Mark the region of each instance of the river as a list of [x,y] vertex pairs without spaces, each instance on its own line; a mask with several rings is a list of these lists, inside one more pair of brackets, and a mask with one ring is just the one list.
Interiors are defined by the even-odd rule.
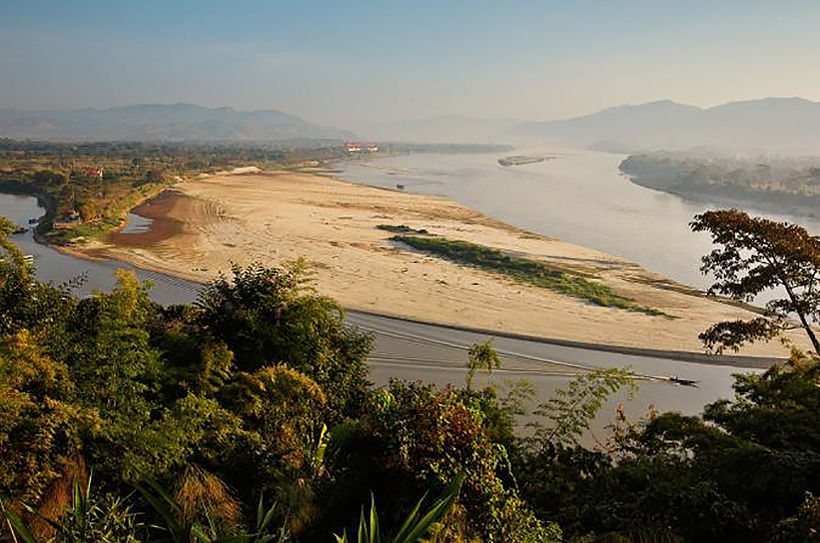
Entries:
[[[637,263],[648,269],[688,285],[706,289],[710,280],[699,273],[700,258],[712,249],[707,234],[691,232],[688,225],[693,216],[718,205],[691,202],[674,195],[645,188],[632,183],[617,168],[626,155],[583,150],[520,149],[500,154],[418,154],[369,160],[339,162],[333,166],[340,170],[339,177],[371,185],[393,189],[402,184],[407,191],[444,196],[464,203],[490,216],[531,231],[599,250]],[[505,167],[498,164],[497,159],[512,155],[542,155],[557,156],[554,160],[518,166]],[[801,224],[813,233],[820,233],[820,223],[816,219],[767,213],[750,208],[749,213]]]
[[86,296],[95,291],[109,291],[115,283],[113,272],[117,269],[133,270],[142,281],[152,281],[151,295],[155,301],[165,304],[190,302],[195,298],[198,287],[192,283],[149,271],[137,269],[128,264],[114,261],[91,261],[77,258],[60,252],[48,246],[36,242],[31,231],[31,227],[28,223],[29,219],[41,217],[45,212],[34,197],[0,193],[0,216],[4,216],[21,226],[30,229],[26,233],[14,235],[10,239],[15,242],[22,252],[33,257],[37,268],[37,275],[40,280],[61,284],[76,278],[84,277],[84,283],[75,291],[78,296]]

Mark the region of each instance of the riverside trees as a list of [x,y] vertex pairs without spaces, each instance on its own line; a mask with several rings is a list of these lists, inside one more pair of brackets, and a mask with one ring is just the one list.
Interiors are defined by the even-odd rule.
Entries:
[[709,294],[725,295],[739,301],[749,302],[762,292],[780,289],[786,294],[767,302],[765,316],[745,321],[720,322],[712,326],[700,336],[706,347],[719,352],[726,348],[736,350],[747,342],[775,338],[788,329],[801,328],[811,342],[815,355],[820,355],[820,343],[812,326],[820,321],[820,239],[798,225],[777,222],[762,218],[753,218],[744,212],[733,209],[707,212],[696,216],[691,226],[695,232],[708,232],[719,247],[703,258],[702,272],[714,274],[716,281],[709,289]]
[[[304,265],[238,268],[207,286],[196,305],[161,307],[150,301],[144,286],[131,275],[120,275],[115,290],[78,301],[67,290],[38,282],[13,245],[4,241],[0,270],[0,500],[7,523],[0,528],[1,538],[24,525],[36,540],[94,541],[331,541],[372,500],[378,504],[380,533],[402,533],[403,520],[426,492],[429,504],[448,504],[426,535],[430,541],[544,542],[565,541],[812,541],[820,521],[820,372],[815,357],[795,352],[789,364],[761,374],[736,377],[735,398],[708,405],[702,416],[655,412],[636,422],[621,419],[612,439],[597,447],[583,446],[580,437],[609,395],[631,384],[628,371],[602,370],[581,375],[554,398],[537,401],[535,429],[525,436],[516,432],[516,415],[528,412],[532,396],[520,385],[508,396],[491,384],[440,388],[398,381],[377,389],[367,383],[368,336],[344,325],[342,309],[313,291]],[[476,346],[470,366],[478,372],[498,367],[497,353],[487,344]],[[457,500],[448,490],[454,480],[461,484]],[[374,534],[375,514],[361,533]]]
[[[9,522],[0,523],[0,541],[14,527],[19,541],[28,533],[37,540],[76,541],[116,524],[120,540],[158,541],[170,534],[185,540],[210,541],[225,536],[237,541],[332,540],[375,494],[385,531],[395,531],[424,493],[439,494],[464,475],[460,499],[444,499],[455,516],[435,528],[441,542],[455,538],[509,541],[510,526],[526,541],[556,541],[560,532],[555,525],[536,519],[509,482],[499,475],[504,452],[490,438],[480,406],[453,390],[438,391],[399,382],[382,391],[371,388],[365,363],[372,338],[345,325],[343,310],[332,301],[315,293],[303,262],[276,268],[238,268],[204,288],[196,305],[161,307],[151,301],[144,286],[131,273],[119,273],[114,291],[77,300],[65,289],[38,282],[13,245],[5,242],[0,267],[0,506]],[[259,537],[249,532],[263,523],[271,533]],[[89,475],[95,486],[89,498]]]

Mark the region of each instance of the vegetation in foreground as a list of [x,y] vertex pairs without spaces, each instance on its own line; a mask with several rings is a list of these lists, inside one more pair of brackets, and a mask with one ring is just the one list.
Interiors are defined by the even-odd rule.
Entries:
[[[708,405],[701,416],[657,412],[630,422],[620,409],[609,438],[590,449],[578,441],[610,395],[632,385],[628,371],[599,370],[580,375],[555,396],[538,404],[526,382],[497,387],[489,377],[502,363],[490,343],[472,346],[464,386],[443,388],[399,381],[377,389],[368,383],[366,363],[371,337],[344,325],[343,314],[333,301],[314,293],[304,266],[237,268],[208,286],[194,305],[162,307],[150,302],[145,288],[132,275],[122,274],[114,291],[79,300],[64,289],[36,281],[26,260],[6,238],[14,226],[0,223],[0,507],[0,540],[32,542],[178,542],[395,541],[469,542],[816,541],[820,524],[820,369],[817,354],[794,352],[788,364],[761,373],[735,376],[735,397]],[[723,274],[718,289],[739,293],[788,282],[805,317],[818,314],[803,273],[818,263],[814,245],[797,247],[803,233],[797,227],[778,232],[793,242],[767,247],[740,263],[732,258],[733,237],[768,232],[773,226],[732,213],[696,219],[728,253],[705,263]],[[747,282],[737,273],[754,270],[766,256],[779,258],[769,283]],[[739,335],[708,335],[713,341],[760,340],[755,326],[731,328]],[[772,313],[767,338],[789,326]],[[535,422],[522,434],[517,422],[523,416]]]
[[425,237],[401,234],[391,237],[392,240],[404,243],[414,248],[459,264],[470,266],[492,273],[503,275],[517,281],[527,283],[581,299],[602,307],[611,307],[645,313],[649,315],[675,318],[658,310],[638,305],[634,300],[616,293],[609,287],[576,274],[551,268],[539,261],[510,255],[498,249],[488,247],[461,240],[455,240],[439,237]]

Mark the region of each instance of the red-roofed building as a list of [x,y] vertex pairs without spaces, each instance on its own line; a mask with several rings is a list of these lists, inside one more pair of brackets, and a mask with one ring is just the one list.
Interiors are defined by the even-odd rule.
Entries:
[[99,169],[91,169],[85,170],[81,172],[83,176],[90,177],[96,177],[100,179],[104,178],[103,177],[103,169],[101,168]]

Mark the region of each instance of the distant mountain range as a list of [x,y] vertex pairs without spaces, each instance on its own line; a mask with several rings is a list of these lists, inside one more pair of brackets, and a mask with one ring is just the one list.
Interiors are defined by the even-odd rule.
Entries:
[[296,116],[274,110],[240,111],[229,108],[209,108],[188,104],[151,104],[101,109],[83,109],[67,111],[34,111],[0,110],[0,137],[19,139],[36,139],[60,141],[179,141],[183,140],[202,141],[262,141],[300,139],[328,139],[341,140],[355,138],[354,134],[348,131],[314,125]]
[[639,105],[629,105],[614,107],[590,115],[559,121],[520,123],[510,128],[505,135],[508,142],[530,144],[554,144],[578,147],[592,147],[630,152],[654,150],[689,150],[696,148],[769,154],[820,154],[820,103],[798,98],[768,98],[764,99],[729,103],[705,109],[668,101],[660,101]]
[[592,114],[559,121],[525,122],[508,119],[473,118],[462,116],[444,116],[422,119],[379,123],[357,129],[359,136],[350,131],[314,125],[296,116],[274,110],[240,111],[229,108],[207,108],[190,104],[138,105],[106,109],[84,109],[68,111],[28,111],[0,110],[0,137],[69,141],[149,140],[252,141],[368,139],[378,141],[433,143],[504,143],[526,146],[592,147],[610,151],[641,152],[656,150],[678,151],[699,148],[714,151],[745,151],[758,154],[789,154],[820,155],[820,103],[798,98],[767,98],[726,104],[706,109],[665,100],[643,104],[612,107]]
[[601,149],[611,151],[638,152],[656,150],[689,150],[700,148],[715,151],[745,151],[758,154],[820,154],[820,103],[798,98],[768,98],[757,100],[734,102],[710,108],[701,108],[665,100],[636,105],[624,105],[610,108],[588,115],[557,121],[525,122],[450,116],[420,120],[385,123],[360,129],[360,133],[374,139],[429,142],[451,141],[508,143],[525,146],[548,145]]

